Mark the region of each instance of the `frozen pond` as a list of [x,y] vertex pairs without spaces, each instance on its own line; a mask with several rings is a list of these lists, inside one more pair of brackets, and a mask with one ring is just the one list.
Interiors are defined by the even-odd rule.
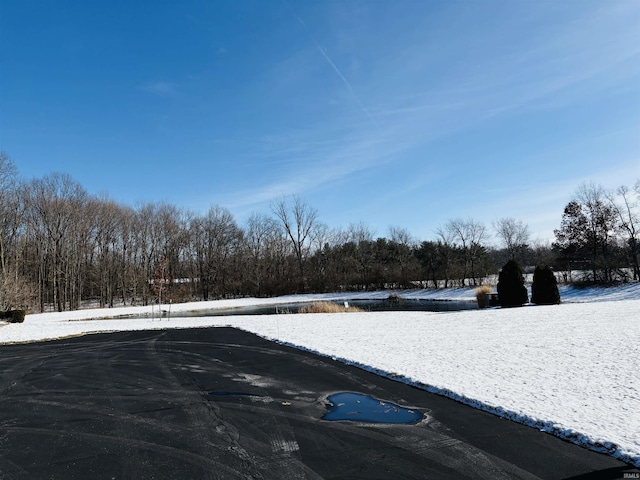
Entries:
[[[470,310],[478,309],[477,303],[472,301],[428,300],[399,299],[401,300],[351,300],[347,302],[350,307],[356,307],[366,311],[374,312],[387,311],[423,311],[440,312]],[[212,309],[189,312],[171,312],[171,317],[200,317],[242,315],[264,315],[298,313],[300,308],[310,306],[314,302],[293,303],[263,306],[247,306],[224,309]],[[333,302],[342,306],[345,302]],[[170,312],[164,312],[165,317]]]

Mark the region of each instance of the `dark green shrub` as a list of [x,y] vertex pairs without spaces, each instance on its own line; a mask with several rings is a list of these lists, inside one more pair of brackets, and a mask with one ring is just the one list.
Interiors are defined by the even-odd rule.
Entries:
[[503,307],[508,307],[521,306],[528,302],[528,294],[524,282],[523,273],[521,268],[515,260],[509,260],[502,268],[499,274],[497,288],[500,305]]
[[21,310],[12,310],[11,312],[11,316],[9,321],[12,323],[23,323],[27,312],[26,313],[26,310],[19,309]]
[[0,312],[0,319],[6,320],[11,323],[23,323],[26,315],[26,310],[9,310],[4,312]]
[[531,301],[536,304],[543,305],[549,305],[558,304],[561,302],[560,295],[557,285],[557,280],[553,271],[549,266],[540,267],[536,266],[534,273],[532,288],[532,296]]

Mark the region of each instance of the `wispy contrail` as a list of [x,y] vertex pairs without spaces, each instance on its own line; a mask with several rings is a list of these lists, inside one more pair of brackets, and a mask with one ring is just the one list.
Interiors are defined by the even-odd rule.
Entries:
[[341,79],[348,89],[356,102],[369,118],[377,124],[377,120],[360,100],[356,94],[350,83],[331,59],[323,48],[312,38],[318,50]]
[[[326,51],[318,42],[312,34],[308,33],[309,36],[314,43],[317,49],[326,61],[332,68],[345,85],[358,105],[362,110],[377,126],[378,124],[377,120],[360,100],[350,83],[337,66],[328,55]],[[287,0],[283,0],[289,9],[291,13],[306,30],[307,28],[305,22],[298,16],[290,5]]]

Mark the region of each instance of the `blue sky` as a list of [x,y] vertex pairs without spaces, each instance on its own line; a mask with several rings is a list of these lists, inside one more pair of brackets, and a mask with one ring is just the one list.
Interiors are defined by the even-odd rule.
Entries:
[[91,193],[107,192],[112,199],[128,205],[164,201],[203,213],[213,204],[228,208],[241,225],[251,212],[270,213],[269,202],[284,195],[299,195],[319,211],[319,219],[333,228],[363,222],[383,237],[391,225],[405,228],[419,240],[434,239],[437,228],[452,218],[471,218],[487,223],[506,216],[526,221],[535,238],[552,238],[567,202],[580,183],[592,180],[610,189],[640,179],[640,1],[634,0],[492,0],[188,1],[106,1],[0,0],[0,149],[8,153],[25,179],[56,171],[68,173]]

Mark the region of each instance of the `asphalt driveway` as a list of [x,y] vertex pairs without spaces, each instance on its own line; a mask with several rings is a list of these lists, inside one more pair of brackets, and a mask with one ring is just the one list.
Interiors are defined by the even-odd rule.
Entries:
[[[587,450],[531,428],[507,421],[439,396],[313,354],[282,346],[232,328],[130,332],[94,335],[42,343],[0,346],[0,479],[426,479],[617,479],[639,470],[610,457]],[[423,412],[423,420],[409,426],[322,420],[328,395],[337,392],[357,392]]]

